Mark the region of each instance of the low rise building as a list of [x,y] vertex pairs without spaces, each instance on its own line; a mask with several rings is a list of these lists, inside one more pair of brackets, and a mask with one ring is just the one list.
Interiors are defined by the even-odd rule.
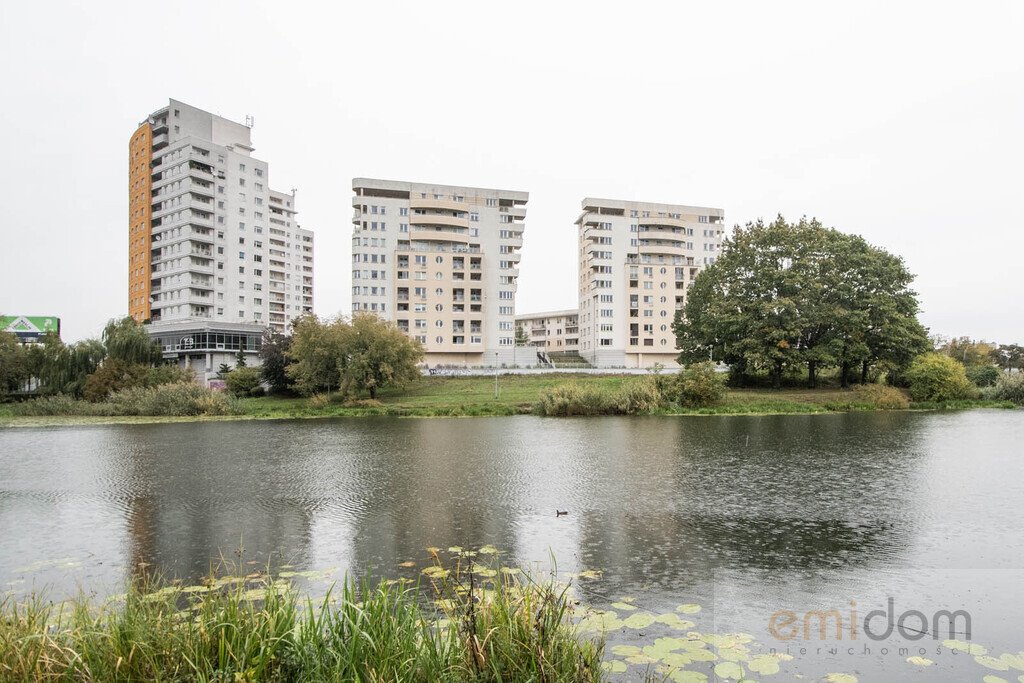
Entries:
[[579,350],[578,309],[565,310],[516,315],[516,323],[518,331],[517,337],[527,345],[535,347],[549,353],[554,352],[575,352]]

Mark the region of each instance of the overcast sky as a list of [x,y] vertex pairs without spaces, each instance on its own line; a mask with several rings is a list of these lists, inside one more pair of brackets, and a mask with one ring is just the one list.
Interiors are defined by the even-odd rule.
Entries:
[[1024,343],[1024,2],[924,3],[695,3],[563,3],[549,2],[385,3],[278,3],[3,2],[0,6],[0,184],[7,199],[0,220],[0,313],[61,316],[67,341],[98,334],[107,318],[126,313],[127,144],[138,123],[172,97],[239,121],[251,114],[256,156],[269,162],[271,186],[284,191],[296,186],[300,223],[316,233],[316,311],[323,315],[349,311],[351,177],[364,176],[530,191],[517,304],[518,313],[577,307],[575,220],[584,196],[668,202],[725,208],[727,223],[806,214],[904,256],[917,278],[925,324],[937,333]]

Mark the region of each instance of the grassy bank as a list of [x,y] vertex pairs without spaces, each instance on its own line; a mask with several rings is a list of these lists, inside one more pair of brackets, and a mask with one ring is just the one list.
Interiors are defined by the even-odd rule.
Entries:
[[[300,418],[383,415],[413,417],[510,415],[529,414],[543,392],[566,383],[573,383],[611,394],[620,390],[624,383],[635,380],[635,376],[613,375],[575,375],[551,373],[542,375],[503,375],[499,377],[499,398],[494,397],[494,377],[425,377],[403,390],[383,390],[376,401],[343,402],[336,396],[330,400],[320,399],[269,397],[242,399],[238,401],[240,415],[204,417],[80,416],[15,416],[10,405],[0,405],[0,425],[17,426],[190,421],[194,420]],[[715,414],[719,415],[768,414],[800,414],[875,410],[877,406],[864,400],[855,390],[833,389],[732,389],[727,391],[721,401],[710,407],[661,411],[661,414]],[[984,401],[961,401],[947,404],[910,404],[911,409],[1013,408],[1010,402]]]
[[536,583],[514,571],[494,571],[461,557],[446,567],[436,563],[425,588],[385,580],[377,584],[345,582],[317,603],[302,598],[285,582],[257,576],[213,578],[197,586],[154,584],[136,586],[120,599],[97,605],[85,597],[57,606],[39,597],[19,604],[0,601],[0,681],[50,680],[55,681],[369,681],[601,681],[601,643],[577,634],[566,586],[554,582]]

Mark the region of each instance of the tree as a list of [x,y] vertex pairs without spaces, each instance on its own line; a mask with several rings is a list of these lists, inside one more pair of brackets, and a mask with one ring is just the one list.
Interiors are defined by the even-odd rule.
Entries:
[[281,393],[288,392],[292,387],[292,381],[287,372],[289,361],[288,354],[292,341],[291,337],[273,331],[269,331],[264,334],[260,351],[262,379],[270,388],[270,393]]
[[939,352],[957,360],[967,367],[993,365],[993,355],[999,350],[996,345],[981,340],[977,341],[973,340],[969,337],[964,336],[947,340],[938,348]]
[[339,366],[344,390],[354,392],[368,391],[371,399],[375,399],[379,390],[391,386],[402,386],[420,376],[418,365],[424,355],[421,344],[407,336],[393,324],[374,315],[364,313],[355,315],[343,331],[343,353]]
[[236,355],[236,369],[246,368],[247,365],[243,349],[239,349]]
[[131,317],[125,317],[120,319],[113,319],[108,322],[102,334],[102,340],[105,347],[106,357],[130,364],[154,365],[160,362],[163,357],[158,343],[151,339],[144,326]]
[[515,331],[515,341],[516,345],[524,346],[529,344],[529,337],[524,325],[522,324],[517,324]]
[[992,353],[992,359],[995,364],[1008,373],[1016,369],[1017,371],[1024,369],[1024,346],[1013,344],[999,345]]
[[25,381],[31,377],[29,352],[19,341],[16,335],[0,330],[0,400],[8,393],[17,392]]
[[243,367],[234,370],[227,374],[225,378],[227,390],[233,395],[237,397],[244,397],[259,396],[263,394],[263,388],[261,384],[261,374],[260,369],[256,368]]
[[926,401],[941,402],[972,398],[977,394],[977,390],[967,377],[964,364],[946,355],[935,352],[929,352],[916,357],[906,372],[911,396],[915,401]]
[[285,356],[290,362],[286,369],[286,375],[292,380],[297,391],[305,396],[319,392],[340,389],[341,379],[339,364],[343,351],[345,321],[338,319],[322,322],[315,315],[309,314],[298,317],[293,323],[292,343]]
[[96,371],[106,356],[106,347],[99,339],[88,339],[68,345],[64,344],[55,334],[49,333],[44,335],[42,344],[32,348],[30,352],[32,375],[40,380],[41,388],[45,393],[63,393],[77,398],[81,396],[88,376]]
[[820,368],[838,366],[844,387],[856,366],[861,368],[861,381],[866,381],[873,365],[895,370],[906,367],[914,355],[927,348],[926,331],[917,320],[918,305],[916,295],[908,286],[913,279],[901,259],[871,245],[858,236],[850,236],[805,218],[792,225],[780,216],[769,225],[760,220],[735,230],[731,238],[725,239],[721,256],[698,276],[688,292],[686,305],[674,324],[682,364],[711,359],[730,364],[733,378],[741,383],[746,374],[766,370],[777,388],[787,368],[806,367],[809,386],[815,386]]
[[713,363],[708,360],[685,367],[679,374],[677,381],[679,404],[686,407],[704,407],[712,405],[720,400],[724,393],[724,384],[722,376],[717,372]]

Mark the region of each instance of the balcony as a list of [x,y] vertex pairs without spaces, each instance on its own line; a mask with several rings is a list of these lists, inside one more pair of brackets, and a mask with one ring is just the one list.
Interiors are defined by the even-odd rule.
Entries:
[[[463,202],[459,202],[444,199],[410,198],[409,204],[411,212],[417,209],[448,211],[463,213],[468,213],[469,209],[468,205]],[[414,216],[409,217],[414,219]]]
[[424,242],[448,242],[469,245],[469,238],[468,233],[458,232],[447,230],[412,230],[410,233],[410,240]]
[[686,222],[681,219],[666,217],[650,216],[636,219],[638,226],[645,227],[645,226],[658,228],[662,227],[673,228],[687,228]]
[[451,227],[469,229],[469,222],[468,217],[458,217],[449,215],[435,214],[413,214],[408,217],[409,226],[430,226]]
[[663,242],[660,244],[642,244],[637,248],[640,255],[655,255],[678,256],[683,257],[686,255],[686,251],[681,242]]

